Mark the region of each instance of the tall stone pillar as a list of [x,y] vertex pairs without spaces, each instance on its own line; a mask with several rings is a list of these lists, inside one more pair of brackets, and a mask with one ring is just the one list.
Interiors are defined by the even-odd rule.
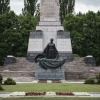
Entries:
[[68,32],[64,32],[64,30],[63,26],[61,26],[60,18],[59,13],[60,6],[59,4],[59,0],[41,0],[40,7],[40,20],[39,24],[36,28],[36,32],[31,32],[30,34],[29,43],[28,47],[27,58],[29,61],[33,61],[35,56],[36,56],[37,53],[41,53],[49,42],[50,42],[50,38],[53,38],[54,40],[54,42],[59,53],[62,58],[66,58],[67,57],[69,62],[70,61],[72,60],[72,49],[71,44],[70,33]]
[[59,18],[60,20],[59,15],[59,0],[41,0],[40,13],[40,20],[41,22],[48,21],[55,21],[59,22],[60,21]]

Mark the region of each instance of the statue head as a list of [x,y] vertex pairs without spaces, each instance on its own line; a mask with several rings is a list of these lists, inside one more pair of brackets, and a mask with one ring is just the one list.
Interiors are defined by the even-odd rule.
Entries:
[[53,43],[54,39],[52,38],[51,37],[50,42]]

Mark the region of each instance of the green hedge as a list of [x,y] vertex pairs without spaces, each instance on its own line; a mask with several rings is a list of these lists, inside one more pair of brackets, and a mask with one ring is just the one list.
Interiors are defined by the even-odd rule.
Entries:
[[8,79],[4,81],[4,85],[16,85],[16,83],[13,79],[9,78],[6,78]]
[[100,84],[100,72],[96,77],[97,83]]
[[73,54],[73,57],[79,57],[79,55],[77,54]]
[[85,84],[94,84],[95,82],[93,78],[90,77],[85,80]]
[[4,89],[2,87],[0,83],[0,91]]
[[3,80],[1,73],[0,75],[0,84],[2,84],[2,80]]

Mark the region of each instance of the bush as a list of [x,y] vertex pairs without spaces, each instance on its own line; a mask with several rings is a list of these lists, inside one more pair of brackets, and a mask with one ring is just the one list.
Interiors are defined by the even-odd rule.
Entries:
[[4,90],[3,89],[0,84],[0,90]]
[[16,85],[16,83],[13,79],[9,78],[6,78],[8,79],[4,81],[4,85]]
[[79,57],[79,55],[77,54],[73,54],[73,57]]
[[87,78],[85,81],[85,84],[94,84],[95,83],[94,79],[90,77],[91,78]]
[[3,80],[1,73],[0,75],[0,84],[2,84],[2,80]]
[[100,84],[100,72],[96,77],[97,83]]

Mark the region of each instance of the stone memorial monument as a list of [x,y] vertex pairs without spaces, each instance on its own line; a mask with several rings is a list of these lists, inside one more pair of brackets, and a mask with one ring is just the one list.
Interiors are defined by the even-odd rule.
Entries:
[[[57,50],[57,52],[55,52],[55,55],[58,51],[59,56],[59,58],[66,59],[66,62],[72,61],[72,48],[71,44],[70,33],[68,32],[64,32],[64,30],[63,26],[61,26],[60,18],[59,13],[60,6],[59,4],[59,0],[41,0],[40,7],[40,20],[39,24],[36,28],[36,31],[34,32],[30,32],[29,42],[28,47],[27,56],[27,60],[32,61],[32,62],[35,61],[35,57],[39,54],[43,53],[43,51],[46,47],[52,37],[54,40],[54,44]],[[35,75],[36,79],[65,79],[64,70],[64,66],[60,67],[62,68],[52,69],[48,69],[46,70],[42,68],[37,64],[36,63],[36,68]]]

